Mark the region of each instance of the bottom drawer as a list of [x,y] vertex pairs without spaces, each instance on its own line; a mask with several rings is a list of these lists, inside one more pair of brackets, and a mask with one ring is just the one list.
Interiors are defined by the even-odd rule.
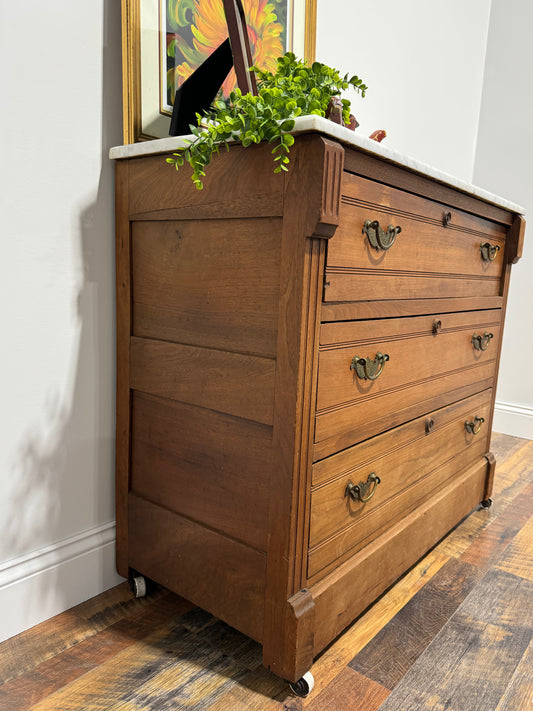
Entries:
[[466,467],[483,458],[488,449],[489,421],[492,391],[488,390],[431,413],[337,454],[314,465],[309,537],[308,578],[314,579],[356,552],[417,507],[438,489],[444,486]]
[[427,501],[358,553],[309,588],[315,604],[314,653],[318,654],[401,575],[413,565],[479,503],[485,493],[485,483],[489,469],[488,461],[484,459],[471,467],[458,473],[456,477]]

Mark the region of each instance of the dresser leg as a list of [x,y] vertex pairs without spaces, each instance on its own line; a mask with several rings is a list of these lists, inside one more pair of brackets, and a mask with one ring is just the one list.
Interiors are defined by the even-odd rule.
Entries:
[[491,507],[493,502],[491,498],[490,498],[482,500],[481,503],[481,507],[485,509],[487,509]]

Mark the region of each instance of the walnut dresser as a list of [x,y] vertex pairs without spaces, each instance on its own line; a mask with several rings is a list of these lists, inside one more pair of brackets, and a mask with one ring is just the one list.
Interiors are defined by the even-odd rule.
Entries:
[[265,667],[293,683],[311,668],[314,657],[392,583],[480,502],[489,505],[495,462],[490,452],[490,435],[510,268],[520,258],[525,224],[520,207],[400,158],[387,149],[323,119],[309,116],[298,120],[289,173],[275,176],[269,146],[232,147],[209,166],[204,191],[195,190],[186,167],[176,173],[164,160],[181,139],[166,139],[111,150],[116,162],[117,374],[117,569],[124,576],[145,575],[202,607],[262,644]]

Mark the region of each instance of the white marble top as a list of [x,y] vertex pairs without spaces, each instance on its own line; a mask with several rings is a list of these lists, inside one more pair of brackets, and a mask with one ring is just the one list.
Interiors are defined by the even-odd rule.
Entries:
[[[358,134],[325,118],[314,115],[296,117],[293,134],[306,133],[314,131],[319,132],[364,152],[380,157],[390,162],[407,168],[411,171],[430,177],[442,183],[453,187],[461,191],[475,196],[485,201],[520,214],[525,214],[524,208],[496,195],[398,152],[382,144]],[[165,153],[173,151],[185,146],[185,141],[194,136],[184,136],[180,137],[170,137],[110,148],[110,159],[120,159]]]

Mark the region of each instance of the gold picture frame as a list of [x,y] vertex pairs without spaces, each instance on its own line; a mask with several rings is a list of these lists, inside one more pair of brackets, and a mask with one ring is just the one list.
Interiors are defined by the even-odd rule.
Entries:
[[[121,0],[122,14],[123,116],[123,139],[126,144],[168,136],[170,117],[166,111],[162,112],[159,98],[162,72],[160,58],[160,37],[161,31],[159,26],[160,10],[168,0]],[[291,20],[290,37],[287,37],[287,48],[311,61],[315,60],[317,0],[287,0],[287,14]]]

